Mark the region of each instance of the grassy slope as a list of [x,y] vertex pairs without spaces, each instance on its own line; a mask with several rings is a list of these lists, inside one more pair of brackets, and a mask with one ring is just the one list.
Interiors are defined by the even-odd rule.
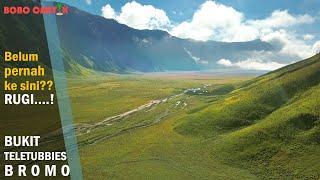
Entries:
[[320,174],[318,170],[320,167],[320,99],[320,56],[318,55],[309,59],[281,69],[255,79],[248,82],[225,98],[213,104],[207,108],[192,115],[175,128],[177,132],[187,135],[194,135],[207,137],[210,136],[218,140],[212,144],[212,154],[219,154],[219,158],[233,165],[250,169],[252,172],[262,177],[305,178],[319,178]]
[[227,130],[231,130],[247,126],[253,124],[257,121],[262,119],[285,104],[293,100],[293,97],[297,96],[313,86],[318,84],[320,80],[319,61],[319,56],[306,60],[261,77],[251,80],[233,92],[228,96],[220,101],[213,104],[209,108],[190,117],[188,121],[177,128],[178,132],[189,134],[209,135],[212,132]]

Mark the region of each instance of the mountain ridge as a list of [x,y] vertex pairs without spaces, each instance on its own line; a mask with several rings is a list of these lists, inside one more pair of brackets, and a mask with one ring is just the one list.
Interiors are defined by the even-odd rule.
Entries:
[[[183,39],[172,36],[167,31],[157,30],[141,30],[135,29],[111,19],[107,19],[101,16],[91,14],[70,6],[70,13],[63,16],[57,16],[57,22],[59,29],[62,48],[77,62],[85,68],[99,71],[112,72],[136,71],[141,72],[174,71],[192,71],[214,69],[220,66],[216,63],[220,58],[239,59],[246,58],[250,52],[257,51],[273,51],[274,49],[270,44],[260,40],[256,40],[245,42],[225,42],[209,41],[205,42],[188,39]],[[91,63],[85,63],[89,60]]]

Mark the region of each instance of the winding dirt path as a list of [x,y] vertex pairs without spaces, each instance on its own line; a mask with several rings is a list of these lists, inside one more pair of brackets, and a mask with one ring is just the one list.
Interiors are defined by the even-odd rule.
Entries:
[[[167,101],[171,99],[175,98],[184,94],[184,91],[183,93],[177,94],[163,99],[157,100],[152,100],[148,103],[142,105],[138,107],[120,114],[106,118],[99,122],[92,124],[81,123],[79,124],[75,124],[75,129],[77,136],[89,133],[94,129],[103,126],[110,126],[115,122],[120,120],[137,112],[140,111],[151,108],[154,106],[158,105]],[[155,120],[160,122],[159,118]]]

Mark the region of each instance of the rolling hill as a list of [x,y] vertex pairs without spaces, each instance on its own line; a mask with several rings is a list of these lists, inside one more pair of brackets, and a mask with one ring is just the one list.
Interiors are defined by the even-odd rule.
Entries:
[[244,83],[240,84],[235,90],[228,94],[223,98],[211,104],[210,106],[192,114],[174,129],[179,133],[188,136],[199,136],[214,139],[214,145],[207,147],[212,149],[212,153],[216,158],[220,158],[232,165],[247,168],[254,172],[258,176],[266,178],[275,177],[316,179],[320,177],[320,156],[319,154],[320,144],[320,56],[319,54],[308,59],[277,70]]

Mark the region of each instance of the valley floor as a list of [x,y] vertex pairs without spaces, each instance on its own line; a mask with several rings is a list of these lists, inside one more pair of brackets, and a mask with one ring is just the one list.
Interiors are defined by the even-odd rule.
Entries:
[[[233,76],[219,76],[204,74],[149,74],[147,75],[119,75],[94,76],[87,78],[70,80],[70,92],[76,124],[81,155],[81,160],[85,177],[89,179],[105,179],[105,177],[112,179],[139,179],[143,178],[154,179],[161,177],[168,179],[221,179],[229,177],[255,178],[247,170],[226,165],[211,156],[208,139],[189,137],[180,135],[173,130],[183,117],[195,111],[205,108],[211,101],[215,101],[219,97],[211,94],[200,96],[187,94],[196,88],[209,89],[226,84],[240,82],[252,78],[248,76],[237,77]],[[87,104],[79,103],[79,98],[84,100]],[[116,111],[105,110],[111,108],[117,107]],[[97,102],[98,97],[102,102]],[[85,118],[91,114],[91,118]],[[88,105],[92,108],[87,109]],[[99,113],[93,112],[99,110]]]
[[[261,116],[261,123],[240,124],[235,126],[228,124],[221,124],[220,119],[225,119],[224,123],[229,123],[228,119],[230,115],[234,120],[241,117],[232,116],[234,109],[225,108],[238,101],[232,97],[234,93],[241,95],[243,82],[252,78],[247,76],[228,76],[201,74],[158,74],[130,75],[96,74],[88,77],[70,77],[69,84],[69,89],[75,121],[83,173],[86,179],[231,179],[300,178],[311,179],[320,177],[315,171],[320,165],[318,161],[320,155],[313,155],[320,146],[316,143],[306,146],[298,141],[287,141],[280,138],[272,139],[266,139],[263,133],[260,137],[252,137],[253,141],[248,141],[246,134],[251,135],[255,133],[254,128],[266,133],[270,130],[263,130],[264,118],[269,116]],[[304,164],[309,164],[313,166],[308,170],[303,170]],[[299,129],[299,133],[313,133],[308,129],[303,131]],[[235,106],[243,108],[247,106],[241,105]],[[292,165],[286,164],[291,161]],[[312,131],[319,132],[313,128]],[[249,99],[243,102],[252,101]],[[256,110],[252,108],[252,113]]]

